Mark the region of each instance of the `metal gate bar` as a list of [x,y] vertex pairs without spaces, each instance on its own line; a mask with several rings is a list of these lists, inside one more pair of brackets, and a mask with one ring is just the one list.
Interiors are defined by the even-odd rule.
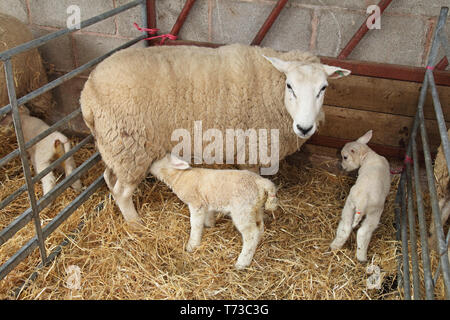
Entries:
[[[440,214],[434,178],[432,162],[425,124],[423,109],[428,88],[431,87],[433,102],[447,165],[450,170],[450,151],[445,123],[433,74],[434,67],[440,43],[445,47],[446,43],[441,41],[443,28],[445,24],[448,12],[448,7],[442,7],[436,29],[434,33],[434,38],[422,87],[420,93],[418,105],[410,139],[405,158],[406,170],[403,171],[396,199],[397,204],[401,206],[402,219],[396,218],[400,223],[402,243],[402,255],[403,275],[399,274],[402,280],[406,299],[411,299],[410,290],[408,243],[405,239],[405,234],[407,230],[405,211],[405,199],[404,190],[406,186],[408,197],[408,210],[410,241],[412,251],[411,258],[413,269],[413,279],[414,299],[421,299],[418,264],[416,235],[412,201],[413,195],[411,171],[411,165],[406,159],[412,154],[417,205],[422,251],[426,299],[434,299],[434,283],[431,277],[430,262],[429,263],[426,225],[423,209],[423,201],[419,177],[419,170],[416,141],[418,129],[420,132],[423,148],[427,178],[435,230],[437,236],[440,259],[440,268],[442,272],[445,288],[446,299],[450,299],[450,274],[447,250]],[[400,212],[396,209],[396,215]],[[447,53],[449,48],[445,48]]]
[[[58,86],[105,59],[117,51],[128,47],[144,39],[148,35],[144,34],[85,64],[50,82],[30,93],[18,99],[16,96],[11,59],[16,55],[25,51],[37,48],[52,40],[64,35],[77,31],[77,29],[66,28],[52,33],[20,45],[16,47],[0,53],[0,61],[3,61],[9,97],[9,104],[0,109],[0,116],[12,111],[14,126],[18,143],[18,148],[0,160],[0,168],[17,156],[20,156],[26,184],[16,190],[0,203],[0,209],[4,208],[26,190],[28,191],[30,207],[7,226],[0,231],[0,246],[4,244],[29,222],[33,219],[35,227],[35,236],[30,240],[0,267],[0,280],[4,278],[11,270],[32,253],[35,248],[39,246],[41,258],[41,265],[47,265],[49,261],[45,246],[45,239],[59,226],[89,197],[104,183],[103,175],[101,175],[53,218],[46,226],[42,228],[39,213],[51,203],[71,185],[92,167],[100,161],[101,157],[98,151],[56,185],[52,190],[37,200],[35,195],[34,184],[93,139],[92,135],[89,135],[68,152],[52,163],[45,169],[32,177],[26,150],[66,124],[81,113],[80,107],[25,144],[18,108],[32,99]],[[127,4],[81,22],[81,29],[140,5],[142,14],[142,26],[147,27],[147,0],[136,0]]]

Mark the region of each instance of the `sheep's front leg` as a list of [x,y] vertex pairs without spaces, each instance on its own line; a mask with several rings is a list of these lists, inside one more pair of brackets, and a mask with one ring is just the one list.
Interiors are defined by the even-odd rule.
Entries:
[[338,226],[335,239],[333,241],[330,245],[331,250],[339,249],[342,247],[348,238],[352,230],[352,224],[353,222],[355,209],[348,197],[342,212],[341,219]]
[[133,203],[132,198],[133,193],[137,186],[138,185],[134,185],[123,183],[118,179],[115,185],[112,192],[116,202],[120,209],[123,215],[126,222],[134,227],[139,227],[142,222],[137,212]]
[[190,216],[190,225],[191,223],[190,237],[186,247],[187,252],[191,252],[200,245],[201,241],[202,234],[206,216],[206,209],[202,208],[196,208],[190,205],[189,204]]
[[358,229],[357,236],[357,250],[356,255],[358,260],[362,262],[367,261],[367,254],[368,246],[370,242],[372,235],[374,231],[377,227],[382,213],[383,212],[383,208],[379,209],[374,209],[368,212],[365,219],[362,223],[361,227]]
[[[258,244],[262,236],[264,228],[263,217],[263,209],[257,211],[256,220],[252,219],[246,222],[233,220],[236,226],[242,236],[243,242],[243,246],[240,254],[235,265],[238,270],[244,269],[250,265],[256,250]],[[250,214],[248,215],[244,214],[243,216],[251,216]]]

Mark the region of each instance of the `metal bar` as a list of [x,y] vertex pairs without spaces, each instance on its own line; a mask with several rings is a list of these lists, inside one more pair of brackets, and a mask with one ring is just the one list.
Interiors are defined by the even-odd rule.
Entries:
[[[87,160],[80,166],[73,171],[69,176],[64,179],[58,184],[49,192],[41,198],[39,200],[37,203],[38,209],[41,210],[44,208],[63,192],[68,186],[72,184],[85,172],[95,165],[101,158],[98,151]],[[11,223],[6,227],[0,231],[0,245],[2,245],[15,234],[31,220],[31,208],[29,208],[19,216]]]
[[58,213],[58,215],[49,222],[43,229],[43,233],[46,238],[59,226],[88,198],[94,193],[97,189],[105,184],[103,177],[103,175],[101,175],[85,190],[79,195],[68,205]]
[[[89,197],[100,187],[105,183],[102,175],[98,178],[85,190],[67,206],[49,223],[43,228],[43,233],[46,238],[80,206],[85,200]],[[16,266],[28,256],[31,252],[37,245],[37,239],[38,238],[34,237],[6,262],[0,266],[0,281]],[[41,263],[41,265],[45,265],[52,260],[48,259],[45,263]]]
[[183,25],[188,15],[196,0],[187,0],[184,6],[171,30],[170,34],[177,36]]
[[255,37],[251,43],[251,45],[260,45],[265,36],[270,29],[282,10],[286,4],[288,0],[278,0],[277,4],[275,6],[269,15],[264,23],[259,30]]
[[411,166],[409,162],[406,165],[407,194],[407,210],[409,226],[409,230],[411,250],[412,271],[413,281],[413,296],[414,300],[421,300],[420,286],[419,267],[417,249],[416,227],[414,210],[413,205],[413,194],[412,185]]
[[[64,161],[75,153],[85,145],[93,139],[92,135],[89,135],[82,141],[74,147],[68,152],[56,160],[52,163],[45,169],[32,178],[32,182],[35,183],[42,179],[43,177]],[[25,184],[11,194],[0,203],[0,210],[4,208],[26,190],[26,184]]]
[[[407,230],[407,216],[406,209],[405,192],[404,186],[400,196],[401,202],[400,230],[402,247],[401,249],[402,253],[402,260],[403,280],[404,294],[406,300],[411,300],[410,284],[409,261],[408,243]],[[403,172],[402,176],[406,177],[405,172]]]
[[423,116],[423,110],[419,110],[420,112],[420,125],[421,135],[423,147],[423,151],[425,158],[425,164],[430,194],[430,197],[432,209],[432,213],[434,218],[435,230],[438,241],[440,252],[440,259],[441,267],[443,271],[444,282],[446,291],[446,298],[450,300],[450,277],[448,256],[446,247],[444,252],[442,251],[445,245],[445,243],[438,202],[436,189],[434,179],[431,155],[430,155],[428,143],[428,139]]
[[[148,28],[148,24],[147,9],[147,1],[145,0],[143,0],[141,4],[141,24],[143,28]],[[145,47],[149,46],[149,45],[148,41],[144,41],[144,45]],[[148,37],[148,33],[147,32],[143,34],[145,34],[147,38]]]
[[35,183],[39,181],[44,177],[51,171],[61,164],[75,153],[78,151],[85,145],[93,139],[93,135],[89,135],[78,144],[69,151],[53,162],[43,170],[36,175],[36,176],[32,178],[33,183]]
[[[71,120],[77,116],[81,113],[81,109],[79,107],[78,109],[63,118],[47,129],[35,137],[31,139],[27,142],[25,144],[25,149],[28,149],[46,137]],[[0,167],[4,166],[4,165],[10,161],[18,155],[20,154],[19,149],[16,149],[9,154],[1,159],[0,160]]]
[[[440,275],[440,265],[438,265],[437,268],[435,275],[433,279],[434,286],[436,284],[438,279]],[[448,247],[450,240],[450,228],[447,233],[446,240],[446,244]]]
[[[22,105],[28,102],[38,96],[58,86],[64,82],[69,80],[110,56],[114,53],[118,51],[128,47],[140,41],[146,37],[144,34],[116,48],[101,56],[96,58],[77,68],[50,82],[46,84],[38,89],[18,99],[18,105]],[[0,109],[0,116],[10,111],[11,109],[11,104],[5,106]]]
[[6,275],[29,255],[38,245],[38,241],[36,237],[34,237],[8,260],[3,264],[0,267],[0,280],[2,280]]
[[17,140],[19,148],[22,165],[23,170],[27,187],[32,214],[31,218],[33,219],[42,261],[44,264],[47,257],[41,226],[41,223],[39,215],[39,210],[36,201],[34,186],[32,179],[31,172],[28,160],[28,156],[25,148],[25,144],[19,112],[18,107],[13,76],[13,72],[11,59],[7,59],[4,63],[5,76],[7,89],[10,103],[12,107],[12,116]]
[[[369,17],[368,18],[364,20],[364,21],[360,27],[344,48],[340,53],[338,56],[338,59],[346,59],[362,39],[369,30],[367,26],[367,20]],[[380,15],[382,15],[385,10],[389,5],[392,1],[393,0],[381,0],[378,5],[380,9]]]
[[412,148],[413,166],[415,187],[416,193],[417,209],[418,215],[420,236],[422,253],[422,262],[424,273],[425,292],[427,300],[434,300],[434,285],[432,277],[431,266],[429,254],[428,242],[427,239],[428,237],[426,221],[424,211],[424,207],[422,195],[422,190],[420,181],[419,170],[418,156],[417,151],[417,146],[414,139],[412,143]]
[[[401,196],[404,191],[405,179],[405,175],[402,173],[399,183],[395,199],[395,205],[394,209],[395,219],[396,239],[397,243],[401,243]],[[398,288],[401,288],[403,284],[402,267],[402,258],[403,254],[397,256],[397,270]]]
[[[43,45],[44,44],[49,41],[70,33],[77,31],[79,29],[71,28],[67,28],[43,36],[20,45],[0,53],[0,61],[4,61],[11,58],[16,55],[25,51],[33,49]],[[142,4],[143,0],[136,0],[119,7],[98,15],[89,19],[85,20],[80,23],[80,27],[84,28],[101,21],[111,17],[136,6]]]

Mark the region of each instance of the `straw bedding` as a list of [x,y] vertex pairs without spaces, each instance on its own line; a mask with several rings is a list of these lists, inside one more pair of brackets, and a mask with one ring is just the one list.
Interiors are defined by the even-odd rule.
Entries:
[[[52,250],[66,237],[72,236],[68,245],[63,248],[59,257],[48,266],[40,269],[36,279],[20,292],[17,299],[401,299],[403,294],[396,289],[397,257],[400,250],[395,240],[394,217],[394,200],[398,177],[393,180],[392,187],[379,228],[375,231],[368,251],[370,262],[366,264],[358,263],[355,257],[355,233],[341,251],[331,252],[328,247],[334,235],[345,199],[355,177],[343,175],[336,169],[337,159],[320,159],[300,152],[281,162],[279,174],[271,178],[279,188],[280,208],[266,219],[264,235],[250,267],[243,271],[234,270],[234,264],[241,249],[241,237],[229,218],[219,215],[215,228],[205,228],[201,246],[191,254],[184,250],[189,236],[189,210],[164,184],[149,177],[140,185],[133,198],[145,223],[145,229],[137,232],[126,227],[119,211],[105,186],[101,188],[82,205],[46,242],[47,249]],[[0,298],[15,299],[14,292],[36,269],[40,262],[38,249],[0,282]],[[24,183],[19,161],[17,158],[0,171],[0,200]],[[30,239],[34,231],[34,224],[30,223],[0,249],[0,265]],[[28,200],[25,194],[0,213],[0,229],[5,226],[28,207]],[[77,195],[70,188],[40,215],[45,224]],[[381,267],[382,289],[368,289],[366,267],[371,263]],[[4,156],[16,147],[11,130],[1,130],[0,156]],[[81,271],[80,289],[68,289],[69,266],[78,266]],[[100,163],[82,178],[83,185],[89,185],[104,169]],[[79,164],[95,152],[93,144],[76,153],[75,161]],[[73,233],[81,221],[85,223],[77,233]],[[39,183],[36,189],[39,197],[43,193]]]

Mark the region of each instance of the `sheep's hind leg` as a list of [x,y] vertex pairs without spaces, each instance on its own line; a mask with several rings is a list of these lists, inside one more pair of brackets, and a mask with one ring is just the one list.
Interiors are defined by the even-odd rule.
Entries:
[[118,179],[113,188],[112,192],[116,202],[124,217],[127,223],[134,227],[141,227],[142,222],[137,212],[133,203],[132,198],[133,193],[137,186],[138,185],[133,185],[124,183],[119,180]]
[[106,168],[104,172],[104,179],[106,183],[107,186],[112,193],[117,180],[117,178],[116,177],[110,168]]

